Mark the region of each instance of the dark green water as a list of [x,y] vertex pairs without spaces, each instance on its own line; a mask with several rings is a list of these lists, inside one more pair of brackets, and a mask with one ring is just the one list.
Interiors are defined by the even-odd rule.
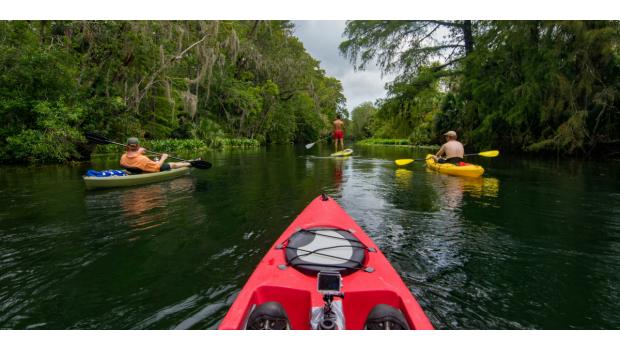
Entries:
[[[550,162],[506,158],[472,159],[488,169],[482,181],[475,181],[427,172],[421,162],[397,171],[392,159],[424,156],[426,151],[392,147],[356,148],[355,157],[345,159],[317,158],[331,152],[320,145],[311,150],[284,148],[221,152],[204,155],[215,164],[210,171],[193,170],[192,175],[163,183],[117,190],[85,191],[81,176],[89,166],[0,167],[0,328],[25,329],[163,329],[214,328],[266,250],[310,200],[323,191],[334,197],[380,246],[438,329],[512,329],[531,328],[554,329],[618,329],[620,320],[620,163],[568,161]],[[98,160],[91,166],[99,169],[115,166],[113,161]]]

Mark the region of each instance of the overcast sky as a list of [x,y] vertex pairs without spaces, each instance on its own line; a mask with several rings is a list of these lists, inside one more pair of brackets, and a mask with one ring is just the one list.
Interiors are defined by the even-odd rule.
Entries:
[[295,34],[303,43],[306,49],[313,57],[321,62],[321,68],[325,69],[328,75],[339,79],[342,83],[347,102],[347,109],[350,111],[361,103],[368,101],[373,102],[378,98],[385,97],[384,84],[394,78],[390,76],[381,77],[380,71],[374,64],[370,65],[363,71],[354,71],[352,64],[339,53],[338,46],[343,40],[342,36],[346,21],[294,21],[295,27]]

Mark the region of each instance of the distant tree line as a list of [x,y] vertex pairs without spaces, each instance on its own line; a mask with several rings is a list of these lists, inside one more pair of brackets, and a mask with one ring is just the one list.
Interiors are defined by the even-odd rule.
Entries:
[[549,152],[585,156],[595,153],[620,154],[620,22],[616,21],[352,21],[347,23],[344,40],[340,46],[341,51],[360,70],[373,60],[386,72],[398,73],[396,79],[388,85],[388,96],[374,103],[372,116],[358,119],[354,109],[353,120],[365,123],[352,128],[361,132],[357,137],[408,138],[414,143],[436,143],[445,130],[456,130],[472,149],[501,148],[508,151]]
[[328,130],[331,118],[338,112],[346,114],[341,82],[327,75],[293,35],[293,24],[287,21],[1,21],[0,26],[0,159],[4,162],[57,162],[88,157],[91,149],[82,135],[84,131],[97,131],[113,139],[122,140],[130,135],[153,139],[177,138],[181,139],[220,140],[227,137],[255,139],[262,143],[284,143],[313,140]]

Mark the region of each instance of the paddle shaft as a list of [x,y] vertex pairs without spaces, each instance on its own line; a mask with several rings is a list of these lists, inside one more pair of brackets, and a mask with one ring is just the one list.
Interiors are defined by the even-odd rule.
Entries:
[[[470,154],[464,154],[463,157],[470,156],[483,156],[478,153],[474,153]],[[433,158],[431,157],[433,156],[422,159],[414,159],[414,161],[425,161],[431,158]]]
[[[499,151],[497,150],[492,150],[490,151],[485,151],[477,153],[468,154],[464,154],[463,157],[470,156],[494,157],[495,157],[499,155]],[[433,157],[433,156],[422,159],[403,159],[395,160],[395,163],[399,166],[404,166],[409,164],[415,161],[425,161]]]
[[320,141],[321,141],[328,138],[330,136],[328,135],[325,136],[314,142],[306,145],[307,150],[308,149],[314,146],[314,145]]
[[[92,132],[86,132],[85,137],[90,141],[94,143],[103,145],[110,144],[114,144],[120,146],[126,147],[127,145],[112,141],[96,133]],[[168,156],[171,157],[169,158],[190,163],[192,167],[200,169],[210,169],[212,166],[212,164],[206,161],[200,160],[187,160],[172,156]],[[142,149],[146,152],[152,154],[161,156],[163,154],[144,149]]]

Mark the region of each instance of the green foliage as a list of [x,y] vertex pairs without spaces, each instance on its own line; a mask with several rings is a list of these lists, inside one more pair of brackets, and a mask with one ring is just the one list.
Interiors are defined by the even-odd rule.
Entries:
[[[388,97],[377,102],[378,110],[371,126],[372,136],[380,138],[408,138],[415,144],[439,141],[439,136],[447,130],[456,130],[460,139],[475,149],[500,148],[507,151],[550,152],[587,156],[596,151],[603,153],[618,152],[620,145],[620,121],[617,117],[620,109],[620,21],[397,21],[355,21],[347,23],[346,38],[340,49],[360,68],[375,58],[384,72],[400,72],[395,81],[388,86]],[[444,44],[436,45],[430,33],[438,24],[452,30],[442,39]],[[445,57],[439,62],[432,61],[444,54],[447,47],[461,47],[465,48],[450,59]],[[401,51],[403,43],[410,48]]]
[[598,146],[614,140],[620,131],[617,119],[617,112],[620,107],[620,87],[618,83],[620,72],[617,49],[619,37],[619,22],[589,21],[549,22],[544,21],[529,21],[525,22],[494,22],[488,24],[487,32],[479,38],[480,45],[470,59],[457,97],[465,103],[458,107],[461,125],[467,136],[474,143],[482,147],[493,145],[505,148],[529,151],[549,151],[588,155]]
[[378,103],[379,108],[372,126],[373,135],[380,138],[408,138],[412,144],[421,145],[429,143],[433,138],[433,121],[439,110],[444,93],[439,90],[440,81],[435,75],[432,68],[423,68],[417,76],[404,76],[396,80],[388,86],[388,98]]
[[205,151],[208,149],[207,145],[204,141],[197,139],[164,139],[162,140],[149,140],[144,142],[142,146],[150,150],[155,150],[159,152],[168,152],[175,151],[173,152]]
[[211,146],[214,148],[250,148],[261,147],[261,142],[255,139],[241,138],[217,138],[213,140]]
[[[255,139],[241,138],[229,138],[216,136],[209,140],[193,139],[172,139],[150,140],[144,141],[141,146],[145,147],[146,149],[158,152],[193,153],[205,152],[211,148],[215,149],[236,148],[253,148],[261,146],[261,142]],[[122,147],[114,144],[97,145],[94,153],[101,154],[118,153],[123,152]]]
[[216,138],[224,138],[225,134],[223,130],[220,125],[215,122],[211,119],[207,118],[201,118],[197,123],[197,125],[192,125],[191,131],[190,133],[193,138],[207,140],[208,144],[213,144]]
[[[340,51],[354,64],[357,69],[364,69],[371,60],[376,60],[377,65],[385,72],[399,72],[406,76],[418,73],[420,69],[437,60],[445,61],[442,68],[451,66],[461,59],[473,45],[471,34],[472,29],[471,21],[394,21],[349,21],[344,32],[345,39],[340,45]],[[450,33],[447,35],[433,35],[439,31],[444,31]]]
[[357,144],[362,145],[411,145],[410,141],[407,139],[394,139],[374,138],[368,138],[370,139],[365,139],[357,142]]
[[[122,140],[131,134],[146,139],[169,140],[201,139],[208,145],[248,147],[267,142],[285,143],[310,140],[326,131],[328,118],[345,109],[341,83],[325,73],[293,34],[293,25],[287,21],[11,21],[0,24],[0,159],[13,162],[58,162],[87,156],[91,149],[78,134],[85,131],[97,131],[114,140]],[[186,147],[174,144],[169,147]]]
[[60,100],[57,104],[53,105],[47,102],[38,102],[33,108],[36,129],[25,129],[17,134],[6,137],[6,142],[3,146],[1,154],[2,159],[9,160],[19,160],[27,162],[61,162],[68,159],[79,157],[76,147],[77,143],[84,142],[84,138],[76,126],[83,113],[82,109],[65,106]]
[[[166,152],[179,152],[177,153],[202,152],[207,151],[209,148],[205,141],[197,139],[164,139],[160,140],[146,140],[140,145],[148,150],[161,153]],[[118,153],[124,152],[121,146],[113,144],[108,144],[106,145],[97,145],[95,152],[99,154]]]
[[425,149],[432,149],[436,150],[440,147],[437,145],[420,144],[412,142],[410,139],[398,139],[376,138],[368,138],[370,139],[365,139],[357,142],[356,144],[366,146],[375,146],[379,145],[388,146],[403,146],[420,148]]
[[372,135],[372,131],[371,127],[375,115],[377,110],[371,102],[365,102],[354,108],[351,114],[352,123],[351,124],[350,129],[352,137],[357,140],[366,139]]

